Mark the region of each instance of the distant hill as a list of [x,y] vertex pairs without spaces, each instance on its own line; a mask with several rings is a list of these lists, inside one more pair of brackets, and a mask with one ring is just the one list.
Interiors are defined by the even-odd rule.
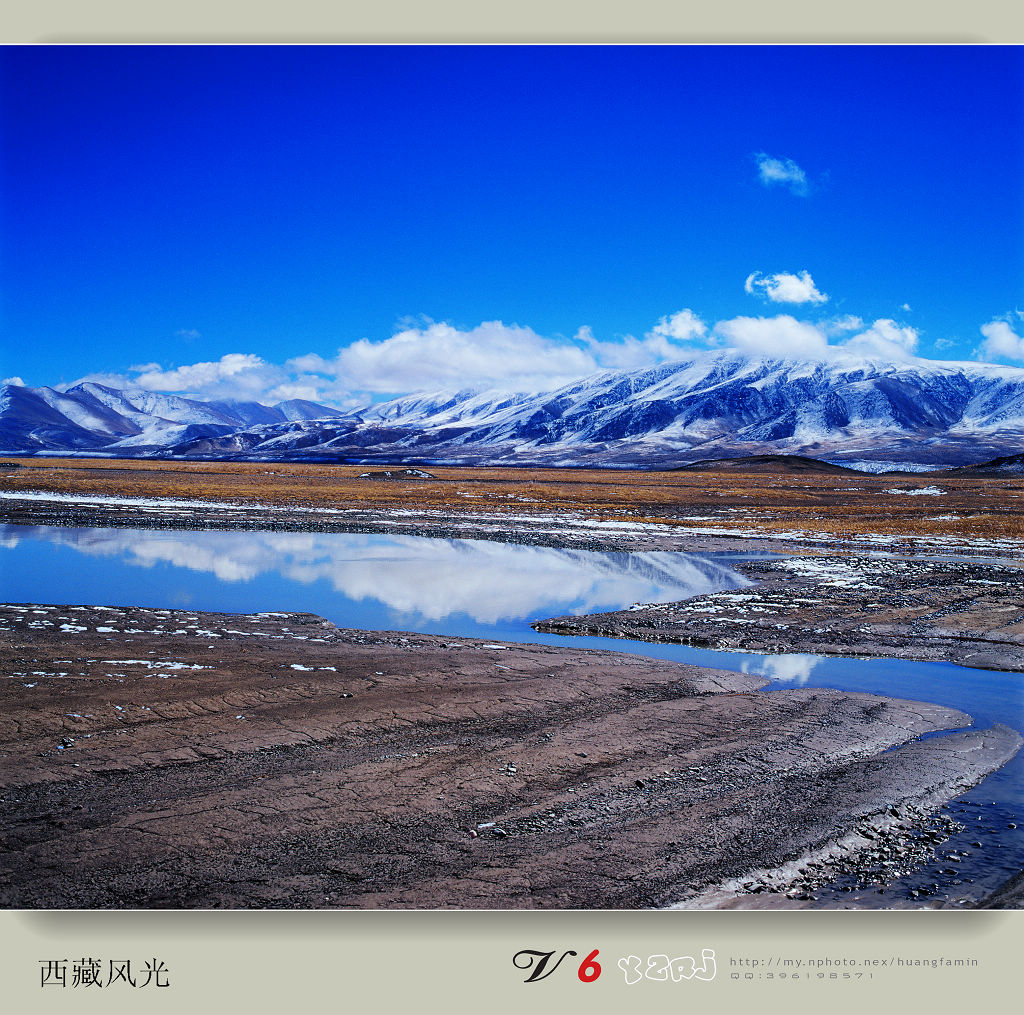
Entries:
[[254,402],[214,401],[207,402],[135,388],[121,390],[87,381],[62,392],[49,387],[31,388],[9,384],[0,386],[0,451],[31,453],[54,451],[108,451],[119,458],[144,455],[188,442],[230,435],[257,423],[282,423],[326,419],[343,416],[340,411],[303,400],[291,400],[268,407]]
[[989,461],[971,465],[962,466],[942,471],[949,475],[1024,475],[1024,453],[1020,454],[999,457]]
[[543,393],[462,390],[412,394],[348,412],[297,400],[266,406],[250,402],[211,401],[84,383],[67,390],[0,386],[0,451],[30,454],[56,451],[145,457],[328,461],[380,465],[469,464],[672,468],[684,463],[787,456],[791,458],[833,462],[864,470],[941,468],[1019,455],[1024,439],[1024,369],[988,364],[918,360],[888,363],[838,353],[822,361],[711,351],[641,370],[603,372]]
[[861,473],[857,470],[804,456],[788,455],[755,455],[731,458],[703,460],[679,466],[669,471],[731,471],[753,473],[801,473],[848,474]]

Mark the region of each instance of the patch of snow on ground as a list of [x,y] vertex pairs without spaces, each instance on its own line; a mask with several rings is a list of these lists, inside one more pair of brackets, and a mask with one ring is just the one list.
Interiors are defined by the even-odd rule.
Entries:
[[865,581],[865,572],[863,568],[846,561],[833,559],[823,560],[798,558],[780,561],[778,565],[800,577],[814,579],[819,585],[843,588],[877,589],[882,587]]
[[152,669],[185,670],[199,670],[212,668],[211,666],[196,664],[191,664],[175,661],[160,661],[129,659],[125,660],[101,660],[106,665],[114,665],[118,666],[129,665],[142,665]]
[[[0,500],[23,500],[110,506],[147,509],[201,509],[271,511],[283,509],[281,505],[253,502],[237,503],[207,500],[191,500],[167,498],[118,497],[114,496],[58,493],[43,491],[0,491]],[[287,511],[320,514],[341,514],[346,512],[339,509],[288,505]]]

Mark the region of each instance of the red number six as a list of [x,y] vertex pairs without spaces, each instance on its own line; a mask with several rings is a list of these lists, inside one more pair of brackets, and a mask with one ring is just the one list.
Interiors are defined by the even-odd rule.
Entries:
[[578,971],[578,977],[581,982],[586,983],[591,983],[597,980],[602,971],[601,965],[596,961],[596,957],[599,953],[599,949],[594,949],[584,960],[580,965]]

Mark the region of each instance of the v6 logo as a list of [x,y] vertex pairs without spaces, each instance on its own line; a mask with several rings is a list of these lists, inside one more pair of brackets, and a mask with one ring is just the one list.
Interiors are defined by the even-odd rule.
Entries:
[[[527,949],[519,951],[513,958],[513,964],[519,969],[532,971],[523,982],[527,983],[537,982],[553,974],[567,956],[577,956],[577,951],[567,950],[556,960],[552,962],[556,951],[545,952]],[[602,967],[596,960],[599,950],[594,948],[579,966],[577,972],[577,978],[584,983],[593,983],[601,975]]]

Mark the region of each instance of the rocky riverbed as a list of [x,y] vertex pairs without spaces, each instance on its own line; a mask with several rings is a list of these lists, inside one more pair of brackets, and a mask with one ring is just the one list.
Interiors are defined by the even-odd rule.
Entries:
[[629,609],[607,613],[553,618],[533,625],[537,630],[556,633],[597,635],[762,653],[799,653],[944,661],[984,669],[1024,671],[1024,572],[1019,567],[958,560],[905,559],[887,556],[839,556],[832,554],[743,562],[735,567],[753,582],[748,588],[705,595],[679,602],[637,605]]
[[[892,876],[945,834],[932,815],[943,804],[1015,755],[1022,739],[1009,728],[965,729],[970,717],[949,708],[864,694],[805,688],[764,693],[762,678],[603,652],[396,633],[343,630],[311,614],[226,615],[184,611],[20,604],[0,607],[0,791],[3,805],[0,901],[6,907],[167,908],[630,908],[719,904],[742,895],[797,905],[831,869]],[[936,730],[961,730],[938,738],[916,739]]]

